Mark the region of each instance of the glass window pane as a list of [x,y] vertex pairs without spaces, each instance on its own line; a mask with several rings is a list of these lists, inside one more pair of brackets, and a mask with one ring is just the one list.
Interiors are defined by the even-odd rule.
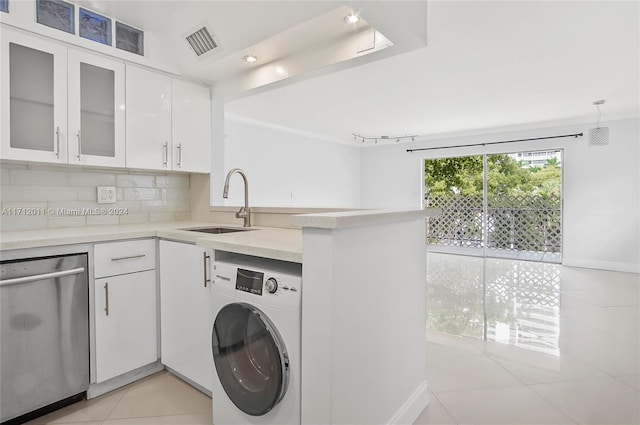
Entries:
[[10,146],[16,148],[49,151],[53,152],[54,128],[54,58],[52,54],[33,49],[16,44],[10,43],[10,139]]
[[110,46],[112,44],[111,19],[96,13],[80,8],[79,27],[79,36]]
[[[474,156],[431,159],[425,160],[425,207],[434,208],[442,208],[443,212],[440,216],[430,217],[428,221],[428,245],[450,246],[464,249],[466,253],[472,254],[482,248],[483,238],[482,232],[483,218],[483,156]],[[481,252],[476,252],[475,255],[481,255]]]
[[519,259],[527,260],[559,262],[561,251],[561,211],[562,151],[543,151],[523,152],[521,157],[517,153],[493,155],[487,155],[487,234],[488,256],[495,257],[510,258],[517,254]]
[[75,34],[75,7],[73,4],[60,0],[37,0],[36,4],[37,16],[36,18],[38,23],[63,31],[73,34]]
[[144,55],[143,46],[144,48],[144,32],[124,24],[120,22],[116,22],[116,47],[120,49],[141,55]]
[[115,72],[111,70],[98,67],[81,62],[81,154],[114,157],[115,153],[115,99],[114,86]]
[[8,6],[9,0],[0,0],[0,11],[8,13],[9,11]]

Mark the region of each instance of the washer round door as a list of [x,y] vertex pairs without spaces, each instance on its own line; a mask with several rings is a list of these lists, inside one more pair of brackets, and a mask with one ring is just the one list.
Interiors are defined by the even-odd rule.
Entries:
[[244,303],[234,303],[227,305],[220,310],[215,320],[212,333],[212,349],[215,366],[221,385],[232,402],[242,411],[253,416],[261,416],[273,409],[283,398],[287,389],[289,377],[289,361],[285,345],[273,324],[263,312],[254,306]]

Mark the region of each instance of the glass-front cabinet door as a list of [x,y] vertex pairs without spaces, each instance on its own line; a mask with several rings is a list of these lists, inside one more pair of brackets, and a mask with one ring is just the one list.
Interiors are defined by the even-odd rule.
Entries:
[[69,122],[68,163],[78,164],[125,167],[125,63],[69,49]]
[[30,161],[67,162],[67,50],[64,46],[2,26],[0,30],[1,56],[0,89],[0,108],[2,127],[0,132],[1,142],[1,158]]

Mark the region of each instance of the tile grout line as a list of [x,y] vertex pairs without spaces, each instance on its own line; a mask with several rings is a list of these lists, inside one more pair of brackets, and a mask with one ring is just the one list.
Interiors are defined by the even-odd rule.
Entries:
[[455,425],[459,425],[459,423],[458,421],[442,402],[437,396],[437,394],[432,392],[431,394],[436,398],[442,407],[452,420],[454,421]]
[[101,423],[102,425],[107,421],[108,421],[111,415],[116,408],[124,398],[124,397],[131,389],[135,384],[138,381],[134,381],[134,382],[126,386],[127,388],[123,391],[121,396],[116,403],[114,403],[113,407],[110,409],[105,418]]

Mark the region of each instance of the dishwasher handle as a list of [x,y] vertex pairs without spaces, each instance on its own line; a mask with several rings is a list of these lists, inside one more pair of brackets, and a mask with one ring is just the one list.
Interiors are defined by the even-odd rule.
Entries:
[[9,279],[0,281],[0,286],[6,286],[37,281],[42,280],[50,279],[72,275],[79,274],[85,272],[85,267],[81,267],[77,268],[66,270],[41,274],[22,277]]

